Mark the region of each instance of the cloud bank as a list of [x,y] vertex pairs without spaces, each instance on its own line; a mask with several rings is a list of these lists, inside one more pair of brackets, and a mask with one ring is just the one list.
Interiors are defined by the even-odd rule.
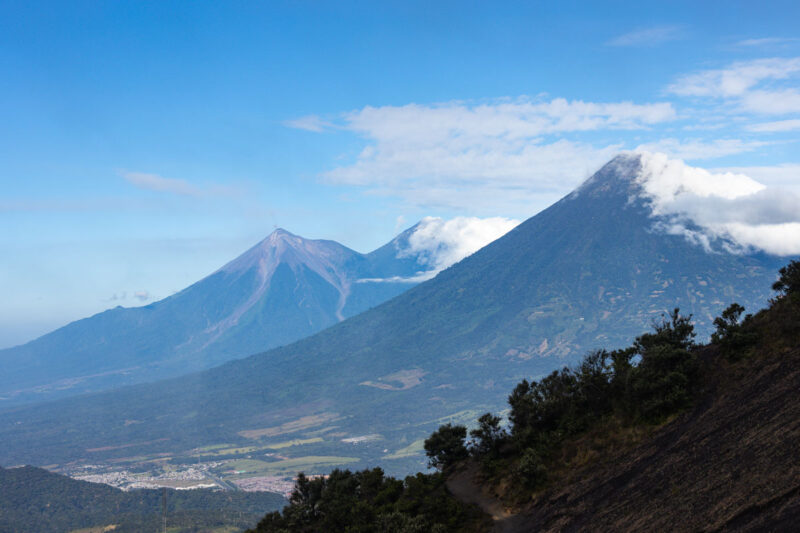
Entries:
[[[784,155],[796,140],[785,134],[800,130],[800,57],[770,57],[737,62],[680,76],[664,90],[674,102],[591,102],[543,96],[422,104],[371,106],[325,118],[312,115],[285,122],[286,126],[314,132],[347,132],[363,139],[362,149],[342,157],[336,167],[319,174],[324,182],[361,188],[363,194],[398,199],[400,206],[490,216],[498,213],[525,219],[564,196],[619,152],[636,146],[636,151],[659,152],[680,160],[707,161],[757,151],[761,162],[768,153]],[[756,248],[783,254],[795,251],[792,208],[781,207],[777,221],[769,222],[769,201],[795,202],[800,189],[798,164],[707,171],[663,162],[661,179],[649,183],[667,187],[670,175],[681,184],[669,194],[660,189],[649,191],[660,200],[653,205],[675,219],[681,215],[703,230],[694,239],[726,239],[739,249]],[[637,31],[614,39],[617,46],[630,46],[673,35],[677,28],[661,28]],[[790,189],[789,194],[751,188],[739,196],[727,197],[730,186],[765,188],[751,176],[765,183]],[[741,47],[776,44],[767,39],[740,43]],[[676,113],[675,105],[682,100],[694,106]],[[673,231],[689,233],[691,224],[673,226]],[[710,190],[697,189],[702,182],[713,185]],[[680,132],[691,132],[691,137],[683,137]]]
[[343,114],[333,121],[307,116],[286,125],[314,131],[327,127],[353,132],[366,140],[366,147],[349,163],[324,173],[322,178],[329,183],[366,187],[370,194],[398,197],[410,205],[427,208],[462,208],[467,205],[475,206],[479,213],[492,214],[498,212],[530,214],[554,200],[583,179],[622,148],[621,142],[598,146],[564,138],[565,134],[604,131],[644,130],[677,117],[671,103],[636,104],[631,102],[599,103],[560,99],[542,100],[519,98],[478,102],[451,102],[440,104],[369,107]]
[[731,172],[717,173],[686,165],[683,161],[670,159],[666,155],[642,152],[642,169],[638,179],[651,203],[654,215],[663,217],[668,221],[661,226],[671,233],[680,234],[712,251],[715,241],[728,251],[738,252],[760,250],[777,255],[800,255],[800,195],[777,188],[769,188],[746,175]]
[[505,234],[519,224],[518,220],[499,217],[482,218],[470,217],[458,217],[448,220],[436,217],[426,217],[415,227],[415,231],[409,236],[407,246],[398,251],[398,257],[418,256],[417,262],[428,269],[421,276],[427,280],[440,271],[467,257]]

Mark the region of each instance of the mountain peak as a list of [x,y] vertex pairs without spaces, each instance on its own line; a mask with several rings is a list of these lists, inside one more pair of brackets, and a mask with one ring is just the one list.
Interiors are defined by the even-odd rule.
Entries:
[[265,238],[239,256],[222,267],[219,271],[230,272],[237,272],[257,268],[263,271],[272,271],[280,263],[288,263],[293,264],[311,262],[314,257],[327,256],[332,254],[344,247],[332,241],[316,240],[310,240],[294,234],[282,228],[277,228]]
[[614,157],[600,169],[578,187],[571,196],[605,196],[615,193],[622,193],[629,195],[641,187],[638,182],[643,166],[643,154],[634,152],[624,152]]
[[309,241],[302,237],[292,233],[282,228],[277,228],[260,242],[255,247],[269,247],[277,245],[281,243],[293,247],[301,246],[304,243]]
[[283,228],[277,227],[273,232],[268,235],[266,239],[272,239],[291,238],[293,237],[302,239],[302,238],[294,234]]

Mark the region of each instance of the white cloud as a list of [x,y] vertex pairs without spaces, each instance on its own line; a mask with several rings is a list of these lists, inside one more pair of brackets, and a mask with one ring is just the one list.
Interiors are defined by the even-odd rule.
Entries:
[[442,270],[454,264],[499,238],[518,225],[520,221],[502,217],[479,218],[475,217],[457,217],[447,220],[437,217],[425,217],[414,227],[414,231],[409,237],[403,248],[398,249],[397,257],[416,257],[422,271],[412,278],[393,277],[389,278],[373,278],[358,280],[362,282],[421,282],[432,278]]
[[417,225],[415,230],[408,239],[408,247],[399,251],[398,257],[419,256],[418,262],[429,269],[425,275],[430,277],[470,255],[486,245],[504,235],[519,224],[518,220],[499,217],[482,218],[470,217],[458,217],[448,220],[435,217],[426,217]]
[[185,180],[169,178],[165,178],[156,174],[137,172],[123,172],[122,177],[127,181],[138,188],[187,196],[200,196],[202,191]]
[[323,173],[323,179],[332,183],[366,187],[369,194],[399,197],[410,205],[428,208],[470,208],[473,213],[488,214],[502,212],[528,216],[568,191],[623,147],[621,143],[597,147],[593,145],[563,138],[568,133],[617,130],[642,130],[676,118],[676,113],[670,103],[636,104],[630,102],[598,103],[557,99],[543,101],[521,98],[495,100],[477,103],[451,102],[445,104],[368,107],[341,115],[333,127],[353,132],[363,137],[368,143],[353,162]]
[[763,249],[774,254],[784,256],[800,254],[800,244],[798,244],[800,233],[800,222],[795,222],[779,224],[768,224],[752,225],[733,222],[726,225],[723,229],[737,242],[748,243],[753,247]]
[[458,140],[443,140],[440,144],[428,146],[383,146],[379,149],[367,148],[354,165],[333,170],[323,175],[327,181],[368,187],[369,194],[400,198],[410,206],[429,208],[468,209],[472,212],[489,213],[495,212],[516,213],[526,216],[534,213],[571,189],[621,149],[621,145],[597,148],[587,144],[561,140],[546,145],[532,142],[505,143],[501,141],[488,141],[461,150]]
[[732,173],[714,174],[704,169],[689,166],[679,159],[670,159],[666,154],[642,152],[642,172],[640,178],[642,185],[646,192],[654,201],[655,211],[657,215],[682,196],[687,195],[705,198],[712,197],[731,199],[753,194],[762,190],[766,187],[745,175]]
[[800,39],[794,38],[790,38],[771,37],[767,38],[758,38],[742,40],[737,43],[738,46],[751,47],[771,46],[788,44],[800,41]]
[[681,77],[669,87],[669,91],[679,96],[704,97],[722,99],[736,104],[741,110],[754,113],[773,114],[800,112],[800,93],[794,86],[785,86],[800,74],[800,58],[794,58],[770,58],[736,62],[723,69],[708,70]]
[[139,290],[141,291],[135,291],[133,295],[138,301],[143,302],[149,300],[151,297],[148,291],[144,290]]
[[299,118],[288,120],[283,122],[284,125],[291,128],[315,132],[321,132],[332,126],[329,122],[325,121],[316,115],[307,115]]
[[636,150],[641,151],[665,153],[670,156],[680,159],[697,160],[712,159],[755,150],[768,143],[760,141],[745,141],[738,139],[721,139],[710,141],[696,140],[687,140],[683,141],[673,138],[667,138],[655,142],[639,145]]
[[667,217],[666,229],[672,233],[684,235],[693,241],[710,249],[715,239],[723,239],[729,243],[723,247],[730,249],[757,249],[778,255],[800,254],[800,196],[789,191],[768,187],[746,175],[732,172],[716,173],[687,165],[679,160],[672,160],[663,154],[642,153],[642,170],[639,180],[646,195],[650,200],[654,215]]
[[[324,182],[360,187],[365,194],[400,199],[402,208],[446,210],[485,216],[500,214],[526,219],[566,194],[619,152],[630,147],[631,131],[637,136],[637,150],[660,152],[685,160],[707,160],[759,150],[776,142],[753,139],[750,132],[789,131],[796,126],[794,118],[754,124],[752,117],[733,116],[719,107],[693,109],[691,115],[698,123],[688,127],[671,103],[603,103],[522,97],[513,99],[370,107],[341,114],[328,123],[316,117],[304,117],[289,125],[315,131],[329,129],[354,133],[364,139],[364,147],[333,169],[320,174]],[[787,85],[800,75],[800,58],[774,58],[734,63],[727,68],[695,73],[680,79],[669,89],[677,95],[719,98],[766,114],[794,108],[794,88]],[[694,139],[659,135],[671,122],[681,120],[677,127],[714,128],[742,132],[742,136],[693,133]]]
[[757,90],[749,92],[743,95],[741,99],[741,103],[742,107],[751,112],[767,114],[783,114],[800,112],[800,91],[792,88],[777,90]]
[[424,143],[455,135],[467,139],[488,137],[514,139],[527,139],[546,134],[604,129],[640,129],[650,125],[674,119],[676,115],[670,103],[636,104],[631,102],[601,103],[570,101],[560,98],[547,101],[534,101],[524,98],[513,100],[504,99],[475,104],[456,102],[434,105],[411,104],[400,106],[367,107],[344,115],[343,127],[382,141],[416,139],[416,142]]
[[632,46],[651,46],[678,39],[682,37],[683,33],[681,26],[669,25],[671,26],[660,26],[637,30],[621,35],[607,42],[606,45],[623,47]]
[[754,124],[747,126],[747,130],[755,132],[783,132],[800,130],[800,119],[788,119],[790,120],[785,120],[762,123]]
[[167,178],[161,176],[157,174],[126,171],[121,171],[120,174],[126,181],[140,189],[148,190],[173,194],[181,196],[200,197],[236,196],[241,192],[234,187],[214,184],[201,187],[195,185],[183,179]]
[[783,164],[768,166],[729,167],[725,168],[711,169],[712,172],[730,172],[744,174],[748,175],[770,187],[789,188],[800,195],[800,164],[787,163],[789,164]]
[[776,79],[785,79],[800,72],[800,58],[771,58],[748,61],[735,62],[725,69],[714,69],[688,75],[678,79],[670,88],[671,92],[684,96],[706,96],[719,97],[740,96],[759,83],[765,80]]

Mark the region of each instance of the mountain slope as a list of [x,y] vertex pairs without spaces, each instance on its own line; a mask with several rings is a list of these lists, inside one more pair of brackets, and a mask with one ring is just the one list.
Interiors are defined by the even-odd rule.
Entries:
[[[800,518],[800,467],[796,459],[797,442],[800,438],[800,405],[795,398],[800,386],[800,287],[797,275],[800,263],[794,263],[794,286],[786,287],[770,306],[722,335],[715,342],[695,350],[699,369],[691,408],[658,427],[642,433],[645,437],[627,443],[619,435],[632,434],[631,428],[619,428],[596,418],[597,427],[563,445],[549,471],[553,473],[545,486],[496,526],[498,531],[575,531],[589,529],[616,531],[665,530],[680,531],[792,531]],[[506,493],[520,489],[506,484]]]
[[[591,348],[623,346],[661,314],[678,304],[685,313],[694,313],[699,331],[708,333],[712,319],[732,300],[751,308],[761,307],[769,295],[768,287],[783,259],[707,251],[679,236],[658,231],[638,180],[641,162],[638,156],[619,156],[604,167],[581,188],[468,258],[394,299],[300,342],[184,378],[44,406],[0,412],[0,437],[7,445],[0,455],[5,462],[60,462],[74,459],[169,450],[173,452],[215,442],[263,445],[291,436],[323,439],[315,448],[322,455],[356,455],[369,464],[381,460],[389,470],[415,468],[421,464],[417,442],[445,419],[474,420],[476,411],[501,407],[509,390],[523,377],[534,377],[575,359]],[[341,438],[377,434],[377,443],[355,449]],[[69,444],[62,444],[65,430],[70,432]]]
[[530,508],[511,520],[505,531],[555,531],[591,529],[613,531],[667,530],[676,531],[789,531],[800,517],[800,468],[796,460],[797,443],[800,438],[800,405],[795,399],[800,386],[800,349],[796,348],[780,356],[761,359],[719,377],[729,382],[716,382],[693,410],[662,429],[640,446],[573,473],[571,479],[538,496]]
[[[561,369],[536,383],[520,382],[509,397],[508,427],[499,429],[500,417],[483,417],[469,447],[465,447],[466,427],[441,426],[425,443],[426,450],[442,470],[434,474],[417,474],[417,486],[447,485],[450,498],[479,507],[491,520],[468,523],[463,519],[442,525],[444,531],[491,531],[507,533],[545,531],[794,531],[800,517],[800,466],[795,458],[800,434],[800,404],[795,399],[800,383],[800,262],[793,262],[781,271],[776,295],[767,309],[741,319],[739,306],[728,307],[709,344],[694,345],[691,322],[677,314],[639,337],[627,350],[592,352],[576,370]],[[339,519],[336,530],[377,528],[387,521],[385,499],[378,498],[366,471],[354,474],[333,472],[329,478],[296,484],[298,496],[281,513],[268,514],[253,531],[259,533],[324,531],[331,516]],[[430,507],[406,505],[397,510],[403,523],[428,522],[458,507],[443,497]],[[643,408],[658,405],[658,412]]]
[[305,337],[393,297],[413,285],[407,281],[360,283],[361,278],[411,277],[421,268],[414,253],[397,258],[399,247],[414,227],[371,254],[362,255],[333,241],[304,239],[280,229],[212,274],[174,295],[145,307],[112,309],[86,319],[77,321],[24,345],[0,351],[0,396],[5,404],[90,391],[191,372]]

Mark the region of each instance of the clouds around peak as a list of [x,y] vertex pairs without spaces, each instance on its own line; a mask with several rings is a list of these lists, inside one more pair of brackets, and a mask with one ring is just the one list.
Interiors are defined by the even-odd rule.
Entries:
[[398,257],[416,256],[418,263],[427,269],[422,277],[430,277],[470,255],[502,236],[519,224],[518,220],[499,217],[480,218],[474,217],[457,217],[447,220],[437,217],[425,217],[415,228],[414,232],[409,236],[406,247],[398,251]]
[[557,98],[548,100],[523,98],[472,102],[455,101],[440,104],[368,107],[340,115],[332,120],[304,119],[302,124],[331,124],[337,129],[351,132],[363,138],[366,144],[353,161],[323,173],[322,178],[329,183],[367,187],[370,194],[402,198],[407,204],[427,208],[459,209],[471,204],[476,214],[529,212],[532,204],[542,206],[541,196],[554,201],[568,187],[574,186],[623,146],[615,143],[597,147],[579,140],[567,138],[569,134],[605,131],[640,131],[675,119],[677,113],[669,102],[642,104],[627,102],[597,103]]
[[800,255],[800,195],[785,189],[768,187],[744,174],[731,172],[714,172],[687,165],[680,160],[670,159],[665,155],[643,152],[642,157],[642,169],[639,179],[645,194],[650,200],[654,215],[663,217],[659,227],[671,233],[681,235],[711,251],[720,248],[735,252],[758,250],[777,255]]
[[685,33],[683,27],[676,25],[663,25],[635,30],[616,37],[610,40],[606,44],[607,46],[622,47],[630,47],[653,46],[661,44],[665,42],[677,40],[683,37]]
[[[445,103],[370,106],[326,117],[308,116],[284,123],[291,127],[321,133],[351,134],[363,142],[358,150],[343,155],[318,176],[326,183],[359,189],[363,195],[395,200],[400,207],[485,216],[502,215],[525,219],[568,193],[618,152],[631,149],[663,153],[682,160],[742,164],[751,153],[764,162],[772,154],[790,158],[797,140],[790,133],[800,130],[800,57],[773,57],[726,63],[718,67],[679,75],[664,85],[661,102],[593,102],[543,96],[443,102]],[[765,173],[769,185],[777,174]],[[630,33],[626,42],[636,42]]]
[[415,276],[408,278],[395,277],[387,279],[364,279],[359,282],[421,282],[432,278],[441,271],[458,262],[499,238],[518,225],[521,221],[502,217],[479,218],[475,217],[457,217],[446,220],[439,217],[425,217],[413,228],[413,232],[403,241],[398,241],[397,258],[413,257],[420,267],[420,272]]

